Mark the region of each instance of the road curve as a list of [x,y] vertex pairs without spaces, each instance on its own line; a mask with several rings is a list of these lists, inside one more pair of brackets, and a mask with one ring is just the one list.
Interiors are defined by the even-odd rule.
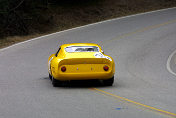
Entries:
[[[0,50],[0,118],[84,118],[136,118],[140,117],[145,118],[161,118],[176,117],[176,85],[176,76],[172,74],[176,72],[176,58],[175,54],[171,55],[176,49],[176,8],[126,17],[107,21],[108,22],[97,23],[93,25],[89,25],[85,27],[77,28],[59,33],[55,33],[51,35],[41,37],[36,40],[31,41]],[[115,59],[116,67],[115,84],[111,87],[107,87],[96,84],[84,82],[75,86],[75,82],[68,86],[53,88],[49,79],[47,71],[47,60],[49,55],[56,51],[59,45],[67,43],[78,43],[80,42],[97,43],[103,47],[105,53],[112,56]],[[158,111],[151,108],[155,108],[164,111],[162,112]],[[171,73],[168,69],[168,65],[173,72]],[[141,105],[134,103],[140,103]],[[144,106],[149,106],[148,108]]]

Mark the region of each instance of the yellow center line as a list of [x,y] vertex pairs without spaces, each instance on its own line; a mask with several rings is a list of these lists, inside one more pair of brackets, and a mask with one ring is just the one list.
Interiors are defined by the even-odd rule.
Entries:
[[[102,95],[108,95],[114,98],[115,98],[131,103],[135,104],[144,108],[147,108],[152,110],[155,111],[168,115],[174,117],[176,117],[176,114],[174,113],[163,110],[150,106],[137,102],[134,101],[123,97],[118,96],[102,90],[95,88],[90,88],[93,90],[98,93]],[[145,27],[141,29],[135,30],[135,31],[124,34],[121,35],[115,38],[108,40],[104,40],[106,41],[100,42],[103,44],[110,41],[115,40],[121,39],[128,36],[132,36],[131,35],[143,32],[145,32],[145,31],[157,28],[173,23],[176,23],[176,19],[173,20],[159,24],[155,25],[150,25],[152,26]]]
[[148,108],[148,109],[156,111],[170,116],[175,117],[176,117],[176,114],[174,113],[163,110],[150,106],[137,102],[134,101],[126,98],[122,97],[119,96],[105,91],[95,88],[90,88],[93,90],[98,92],[96,93],[99,93],[103,95],[108,95],[114,98],[116,98],[127,102],[132,103],[136,105],[141,106],[144,108]]
[[101,42],[99,42],[103,44],[110,41],[115,40],[121,39],[125,37],[130,36],[134,34],[135,34],[147,31],[148,30],[149,30],[161,27],[169,24],[174,23],[176,22],[176,19],[173,20],[159,24],[153,25],[146,27],[145,27],[141,29],[136,30],[128,33],[123,34],[115,38],[108,40],[106,40]]

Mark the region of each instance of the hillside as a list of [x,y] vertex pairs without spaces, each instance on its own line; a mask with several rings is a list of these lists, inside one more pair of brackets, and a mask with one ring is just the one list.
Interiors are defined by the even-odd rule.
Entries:
[[0,47],[4,47],[20,41],[27,40],[31,38],[54,32],[63,30],[87,24],[104,20],[132,14],[144,12],[148,11],[176,6],[176,0],[0,0],[0,40]]

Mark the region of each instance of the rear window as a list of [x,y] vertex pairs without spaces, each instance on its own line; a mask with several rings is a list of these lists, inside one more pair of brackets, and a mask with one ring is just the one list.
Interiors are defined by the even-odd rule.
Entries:
[[96,46],[69,46],[71,47],[67,47],[65,48],[66,52],[99,52],[99,48]]

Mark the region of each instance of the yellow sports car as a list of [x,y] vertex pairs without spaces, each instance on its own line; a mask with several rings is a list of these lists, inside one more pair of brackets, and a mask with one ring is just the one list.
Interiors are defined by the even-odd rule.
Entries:
[[56,53],[51,55],[48,60],[48,67],[49,77],[52,81],[53,86],[61,86],[63,81],[78,80],[88,80],[95,79],[102,80],[104,84],[108,86],[112,86],[113,82],[114,82],[115,66],[113,59],[109,56],[104,54],[104,53],[100,46],[96,44],[90,43],[75,43],[71,44],[62,44]]

